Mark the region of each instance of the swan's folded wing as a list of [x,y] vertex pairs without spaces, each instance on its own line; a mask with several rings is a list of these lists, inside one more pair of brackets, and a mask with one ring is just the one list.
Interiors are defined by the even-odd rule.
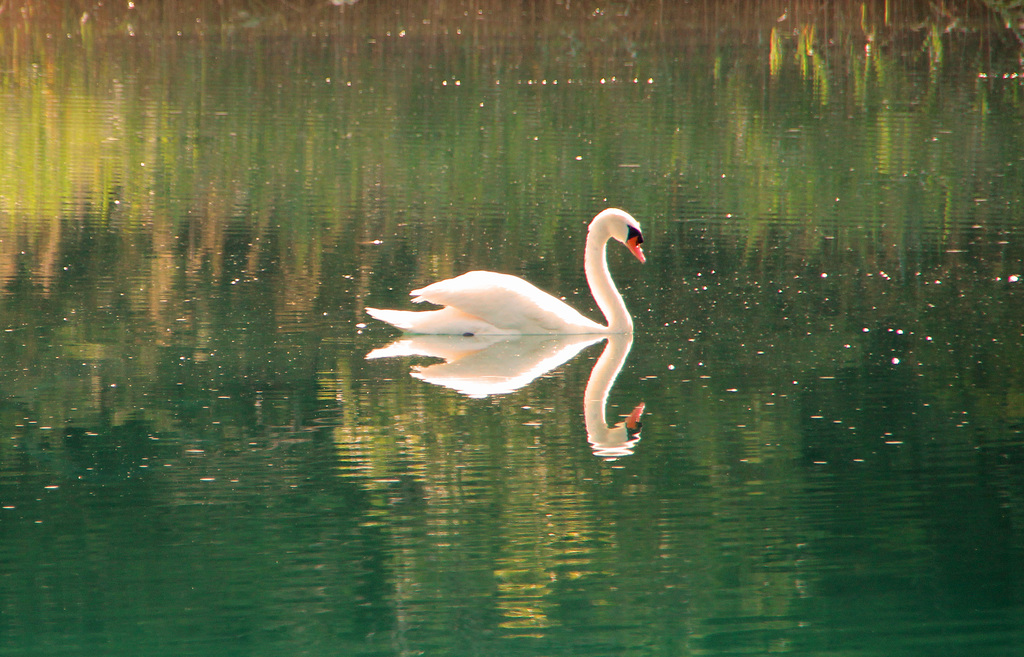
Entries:
[[560,300],[546,293],[523,279],[510,275],[484,271],[473,271],[454,278],[437,282],[412,292],[414,302],[429,302],[434,304],[453,307],[482,319],[499,329],[528,333],[559,332],[573,326],[581,332],[601,332],[605,328],[585,317]]

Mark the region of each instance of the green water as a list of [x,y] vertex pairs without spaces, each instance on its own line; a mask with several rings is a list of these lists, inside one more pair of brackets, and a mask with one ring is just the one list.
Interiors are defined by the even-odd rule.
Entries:
[[[213,37],[8,39],[0,97],[0,655],[741,655],[1008,655],[1024,642],[1024,96],[1011,40],[999,48],[969,32],[911,34],[909,45],[869,48],[849,34],[771,32],[775,20],[747,31],[681,29],[638,37],[571,25],[542,40],[493,38],[486,33],[353,32],[348,36],[230,32]],[[409,308],[407,290],[475,268],[519,274],[597,319],[581,268],[585,224],[608,205],[629,210],[644,225],[646,266],[614,247],[609,263],[637,325],[632,342],[580,344],[499,393],[483,396],[425,380],[426,357],[365,358],[400,336],[364,315],[365,306]],[[483,350],[488,366],[512,370],[566,345],[516,343]],[[640,432],[607,432],[643,402]],[[610,387],[603,404],[584,407],[587,385]],[[622,372],[599,382],[605,357]]]

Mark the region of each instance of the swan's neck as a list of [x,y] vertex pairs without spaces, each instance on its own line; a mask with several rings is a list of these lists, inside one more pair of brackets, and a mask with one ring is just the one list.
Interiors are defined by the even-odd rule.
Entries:
[[633,329],[632,320],[622,298],[609,273],[606,256],[607,236],[602,237],[592,232],[588,234],[585,250],[585,261],[584,265],[586,277],[593,296],[608,324],[607,328],[609,333],[631,333]]

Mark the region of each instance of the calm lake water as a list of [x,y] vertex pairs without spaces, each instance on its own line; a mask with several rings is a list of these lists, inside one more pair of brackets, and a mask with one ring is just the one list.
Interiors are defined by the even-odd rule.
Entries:
[[[423,27],[349,35],[248,33],[92,40],[86,32],[18,41],[5,56],[0,84],[0,655],[1009,655],[1024,645],[1024,91],[1013,43],[935,28],[871,49],[862,38],[773,21],[749,30],[681,28],[635,36],[596,21],[553,28],[550,38],[516,40]],[[609,263],[637,325],[632,340],[441,341],[392,349],[447,354],[452,362],[423,356],[365,357],[402,336],[363,314],[364,306],[410,308],[407,291],[474,268],[520,274],[598,319],[582,270],[584,229],[596,211],[624,207],[645,227],[646,266],[612,244]]]

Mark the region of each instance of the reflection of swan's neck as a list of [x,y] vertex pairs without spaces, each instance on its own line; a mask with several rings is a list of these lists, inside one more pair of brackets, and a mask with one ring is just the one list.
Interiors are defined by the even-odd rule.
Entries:
[[588,234],[585,249],[585,259],[584,266],[586,277],[594,299],[605,317],[609,333],[632,333],[633,323],[624,302],[609,273],[606,256],[606,247],[608,236],[601,231],[591,230]]
[[592,371],[584,393],[584,418],[589,441],[597,455],[619,456],[631,453],[629,446],[631,438],[627,430],[621,423],[610,429],[606,423],[605,410],[608,395],[629,353],[632,343],[632,335],[609,335],[607,344]]

